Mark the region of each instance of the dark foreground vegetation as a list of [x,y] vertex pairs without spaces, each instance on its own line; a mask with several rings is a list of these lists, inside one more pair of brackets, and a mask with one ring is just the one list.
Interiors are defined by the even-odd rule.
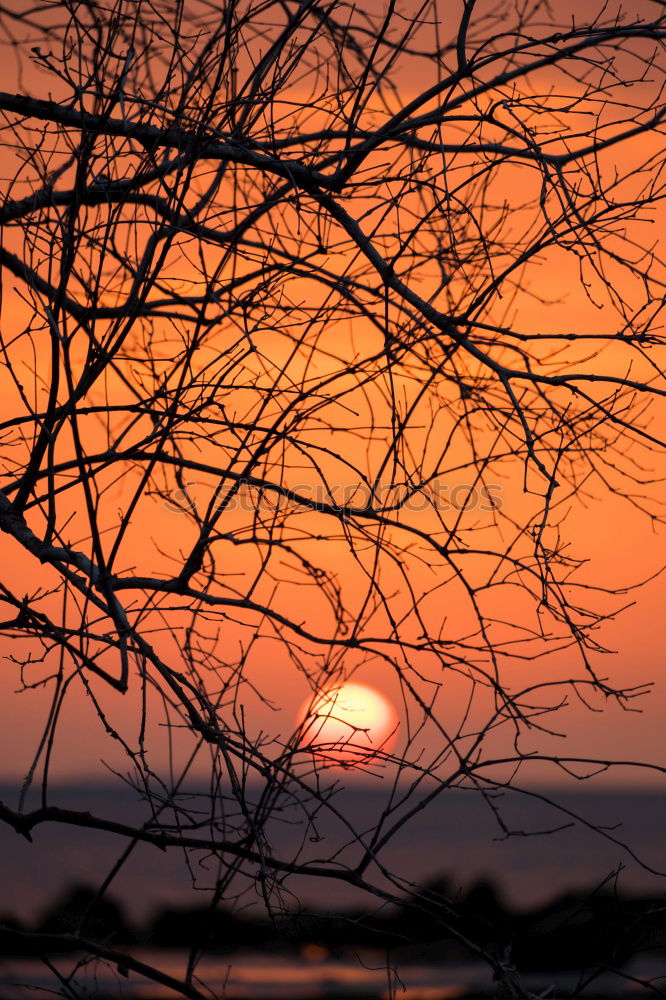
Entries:
[[467,961],[474,957],[465,947],[462,938],[480,942],[495,954],[510,956],[513,966],[524,972],[578,970],[597,967],[619,968],[638,955],[666,956],[666,906],[663,897],[626,898],[608,888],[566,894],[535,910],[514,912],[504,904],[491,884],[479,881],[464,894],[452,895],[445,881],[437,880],[424,887],[418,895],[406,896],[401,907],[370,912],[350,911],[328,915],[324,910],[292,912],[270,918],[246,910],[239,914],[223,908],[164,908],[142,926],[132,926],[118,903],[109,898],[99,899],[94,890],[83,886],[72,889],[28,927],[6,915],[0,922],[0,955],[33,957],[81,950],[81,939],[107,946],[196,950],[203,953],[224,955],[249,951],[305,954],[314,947],[330,958],[342,958],[358,950],[382,950],[396,962],[454,963]]

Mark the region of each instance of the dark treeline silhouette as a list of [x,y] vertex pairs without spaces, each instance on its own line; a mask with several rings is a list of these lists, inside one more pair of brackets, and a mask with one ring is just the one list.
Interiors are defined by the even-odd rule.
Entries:
[[[299,910],[271,920],[259,911],[236,913],[227,908],[173,907],[160,909],[142,926],[132,926],[118,903],[83,885],[70,889],[28,927],[9,917],[2,919],[1,955],[30,956],[78,950],[80,937],[107,946],[136,946],[171,949],[194,949],[202,953],[226,954],[255,950],[278,953],[300,952],[313,945],[332,958],[344,957],[357,950],[379,949],[404,962],[461,962],[474,957],[462,942],[465,937],[501,954],[510,949],[517,968],[523,971],[579,970],[622,965],[640,954],[666,955],[666,908],[662,897],[624,897],[607,886],[583,892],[563,894],[547,904],[528,911],[516,911],[507,906],[491,883],[480,880],[455,897],[447,880],[439,878],[403,900],[402,906],[372,912],[352,910],[331,913]],[[446,929],[453,923],[460,932],[456,939]]]

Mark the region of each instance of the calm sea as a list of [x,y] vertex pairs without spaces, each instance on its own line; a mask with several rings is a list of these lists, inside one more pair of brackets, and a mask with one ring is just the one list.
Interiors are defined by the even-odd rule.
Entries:
[[[210,995],[228,1000],[462,1000],[471,996],[495,997],[495,988],[489,970],[480,964],[429,965],[418,963],[392,968],[381,955],[365,954],[349,960],[318,960],[308,956],[285,958],[248,953],[224,960],[204,955],[197,967],[197,985]],[[73,980],[76,992],[65,994],[85,1000],[172,1000],[176,995],[168,988],[151,983],[139,975],[120,976],[113,967],[97,965],[78,967]],[[0,988],[2,1000],[51,1000],[60,994],[55,976],[40,962],[29,960],[0,960]],[[609,1000],[632,1000],[645,995],[632,986],[632,979],[661,980],[666,970],[666,961],[656,958],[633,962],[624,967],[622,975],[601,971],[593,981],[592,996]],[[547,973],[522,975],[522,984],[537,996],[551,997],[576,995],[581,979],[577,973]],[[156,964],[163,972],[176,977],[182,977],[187,966],[188,954],[142,951],[137,956],[143,961]],[[70,972],[75,960],[58,959],[61,975]]]
[[[493,801],[514,835],[505,838],[490,808],[475,793],[448,792],[404,825],[382,854],[385,865],[409,882],[419,883],[445,875],[453,892],[481,878],[492,881],[510,906],[525,908],[544,902],[566,890],[588,888],[619,872],[619,886],[629,894],[666,892],[666,796],[650,792],[548,793],[562,806],[562,813],[537,800],[510,794]],[[108,835],[49,823],[34,830],[32,845],[0,823],[0,913],[32,921],[64,891],[74,884],[98,884],[112,868],[119,853],[118,841]],[[216,866],[204,856],[191,854],[187,861],[177,849],[166,853],[142,844],[133,851],[110,888],[132,920],[143,921],[164,905],[205,905],[205,890],[216,882]],[[131,793],[111,788],[75,785],[57,787],[50,804],[83,809],[118,820],[146,819],[146,811]],[[359,905],[368,899],[341,884],[293,879],[285,885],[285,903],[291,902],[290,890],[304,905],[326,909]],[[381,789],[359,786],[345,791],[337,801],[358,829],[369,829],[385,805],[386,793]],[[325,857],[348,840],[342,827],[322,814],[317,828],[318,842],[305,833],[308,857]],[[297,815],[286,812],[274,828],[277,855],[292,857],[305,834]],[[0,797],[11,806],[16,802],[16,788],[0,787]],[[356,844],[341,851],[341,861],[359,856]],[[253,886],[248,883],[248,902],[256,896]],[[591,829],[592,825],[604,827],[602,834]]]

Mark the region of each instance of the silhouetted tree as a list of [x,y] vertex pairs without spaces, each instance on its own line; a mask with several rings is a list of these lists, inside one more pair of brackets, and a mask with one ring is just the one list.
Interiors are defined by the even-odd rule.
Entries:
[[[42,822],[66,823],[116,834],[126,856],[138,842],[214,858],[218,866],[212,909],[249,876],[272,912],[283,907],[292,874],[344,881],[394,903],[409,886],[409,873],[383,869],[381,852],[431,799],[461,785],[485,795],[515,785],[533,760],[585,774],[611,764],[538,749],[569,696],[594,704],[597,695],[627,707],[645,687],[619,688],[598,669],[598,629],[611,612],[611,581],[593,581],[569,550],[564,514],[591,490],[620,495],[657,518],[649,487],[651,454],[663,446],[646,406],[665,394],[661,352],[664,268],[648,226],[664,196],[663,80],[666,15],[658,3],[641,12],[540,2],[383,3],[369,9],[340,0],[68,0],[26,7],[18,0],[0,7],[6,65],[16,68],[15,85],[0,95],[4,129],[1,271],[3,400],[0,526],[8,542],[1,586],[5,647],[23,688],[48,688],[53,702],[19,805],[2,805],[0,817],[25,835]],[[145,825],[59,809],[48,787],[63,705],[78,690],[126,757],[125,777],[148,803]],[[353,727],[343,749],[304,726],[280,733],[255,726],[252,706],[271,698],[262,663],[316,697],[360,671],[383,677],[403,711],[396,738],[377,747]],[[336,796],[340,764],[387,775],[386,807],[371,830],[356,830]],[[489,963],[505,995],[526,996],[508,958],[465,936],[463,925],[439,909],[446,934]],[[207,793],[184,796],[187,775],[204,748],[209,755]],[[316,844],[318,816],[335,813],[344,835],[331,847]],[[278,819],[293,823],[293,843],[277,848]],[[544,653],[568,648],[567,664],[546,669]],[[41,806],[26,808],[28,787],[42,781]],[[83,936],[78,945],[115,962],[113,953]],[[155,752],[167,740],[173,751],[170,769]],[[202,996],[191,977],[180,985],[184,996]]]

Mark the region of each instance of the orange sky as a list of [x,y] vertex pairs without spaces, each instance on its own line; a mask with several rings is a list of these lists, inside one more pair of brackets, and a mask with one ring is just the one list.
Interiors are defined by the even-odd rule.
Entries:
[[[535,737],[535,750],[663,762],[664,741],[660,734],[666,703],[663,632],[660,626],[663,586],[660,578],[624,598],[621,588],[654,574],[664,562],[664,529],[596,481],[573,503],[564,528],[574,554],[589,561],[582,574],[619,593],[617,604],[635,602],[634,606],[604,627],[600,641],[618,652],[595,660],[599,670],[621,685],[655,682],[653,692],[640,700],[642,715],[623,712],[609,704],[597,715],[575,702],[556,717],[565,737]],[[617,326],[617,319],[607,307],[599,309],[579,289],[574,259],[555,252],[528,270],[527,282],[548,304],[523,294],[512,304],[518,328],[524,331],[591,327],[604,334]],[[250,733],[287,737],[296,724],[297,711],[309,691],[304,678],[275,639],[258,639],[248,658],[248,679],[262,691],[267,703],[262,703],[248,686],[241,697]],[[50,773],[58,778],[105,777],[100,761],[120,767],[123,757],[103,729],[87,691],[75,680],[64,705]],[[49,692],[38,688],[17,695],[17,669],[7,661],[0,676],[0,778],[16,779],[24,776],[50,704]],[[147,575],[167,573],[164,552],[188,551],[195,537],[192,522],[156,497],[144,498],[126,536],[117,562],[118,571],[135,564]],[[340,436],[330,441],[329,476],[344,485],[353,477],[335,455],[376,466],[382,445],[377,441],[368,451],[351,433],[366,422],[369,410],[381,411],[381,386],[372,387],[364,409],[340,414]],[[228,397],[226,402],[250,413],[259,405],[262,390],[292,347],[287,340],[267,334],[260,340],[267,362],[258,355],[244,362],[245,391]],[[360,602],[364,589],[363,575],[342,541],[323,537],[312,550],[329,571],[339,571],[351,607]],[[310,629],[330,630],[333,621],[318,592],[297,587],[294,579],[281,587],[277,607],[297,610]],[[531,683],[533,678],[569,676],[573,652],[563,651],[530,663],[508,662],[507,681],[516,688]],[[49,572],[3,537],[2,551],[14,591],[21,593],[49,580]],[[138,682],[124,698],[104,689],[102,682],[92,681],[92,693],[103,695],[110,723],[130,739],[136,739]],[[451,674],[438,692],[437,713],[447,728],[455,730],[463,713],[469,682]],[[443,615],[463,632],[468,611],[461,594],[448,587],[443,609],[438,591],[423,602],[430,615]],[[357,341],[368,350],[378,333],[359,322],[336,327],[335,355],[350,358]],[[506,463],[506,478],[500,481],[503,509],[522,513],[536,501],[524,497],[517,463]],[[360,667],[355,679],[378,686],[403,710],[397,682],[379,659]],[[10,280],[5,287],[2,329],[18,330],[27,313]],[[607,155],[606,171],[658,151],[654,138],[636,140],[629,149]],[[232,580],[249,580],[259,567],[256,553],[239,563],[231,544],[223,550]],[[120,487],[110,487],[104,500],[109,525],[132,495],[127,483],[138,480],[136,472]],[[220,656],[231,659],[247,630],[228,620],[224,625]],[[644,489],[652,508],[662,494],[666,462],[657,455],[646,478],[658,480]],[[424,590],[438,583],[437,574],[416,558],[409,561],[411,583]],[[158,722],[160,708],[155,698],[154,764],[168,768],[169,752]],[[151,640],[160,653],[176,664],[180,653],[177,638],[156,634]],[[497,613],[509,618],[523,613],[514,591],[505,590],[496,603]],[[383,572],[387,587],[396,589],[395,608],[407,607],[399,572],[388,564]],[[627,361],[625,349],[608,348],[604,356],[605,371],[625,373]],[[91,453],[103,447],[106,432],[103,424],[91,420],[85,437]],[[210,475],[191,473],[197,502],[205,504],[213,486]],[[663,227],[663,211],[635,229],[646,245]],[[17,412],[17,393],[4,377],[0,382],[4,411],[8,416]],[[661,782],[655,775],[618,770],[614,779],[619,784]],[[266,409],[272,416],[288,405],[290,388],[285,383]],[[64,495],[59,517],[79,516],[81,497]],[[532,782],[562,780],[552,769],[536,767],[525,778]],[[184,284],[196,271],[181,259],[173,258],[173,272]],[[422,655],[417,664],[427,674],[421,690],[433,693],[433,664]],[[652,433],[665,435],[664,406],[654,405]],[[312,513],[305,521],[314,533],[329,531],[329,520]],[[225,515],[226,532],[249,520],[248,510]],[[419,738],[432,754],[441,737],[429,726]],[[334,363],[323,351],[312,363],[320,378]],[[314,473],[294,469],[290,485],[308,486]],[[508,171],[502,182],[509,198],[523,178]],[[295,301],[306,294],[307,282],[294,278],[289,290]],[[478,518],[489,529],[491,514],[464,513],[463,526]],[[124,398],[122,384],[111,380],[107,388],[112,400]],[[297,380],[306,366],[305,354],[291,367],[290,378]],[[1,89],[14,90],[16,80],[5,65]],[[200,462],[215,450],[203,440],[196,453]],[[408,373],[399,374],[405,394],[416,391]],[[210,344],[208,357],[225,352],[227,340]],[[4,653],[16,656],[25,645],[8,641]],[[424,434],[416,425],[410,444],[418,450]],[[402,77],[404,99],[411,97],[413,82]],[[257,592],[268,600],[271,584],[262,580]],[[62,461],[72,449],[66,438],[58,455]],[[181,735],[175,735],[175,753],[183,752]],[[640,364],[635,364],[631,377],[641,378]],[[197,766],[204,773],[205,749]],[[630,298],[635,290],[628,284],[624,290]],[[27,86],[39,78],[26,75]],[[614,607],[612,596],[603,607]]]

